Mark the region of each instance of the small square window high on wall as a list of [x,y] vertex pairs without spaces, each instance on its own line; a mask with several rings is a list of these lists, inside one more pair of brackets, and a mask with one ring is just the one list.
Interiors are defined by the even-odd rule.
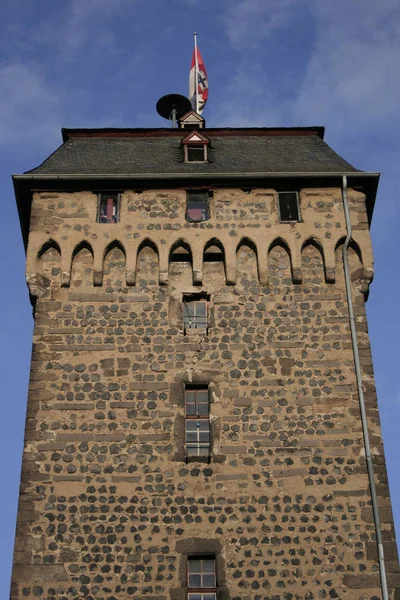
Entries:
[[190,222],[200,222],[208,220],[210,218],[209,207],[209,193],[206,191],[187,191],[187,197],[186,220]]
[[217,585],[216,576],[216,563],[215,556],[205,555],[198,556],[188,556],[187,571],[188,600],[216,600]]
[[279,218],[280,222],[291,222],[300,220],[299,199],[298,192],[281,191],[283,192],[278,192],[278,198]]
[[206,333],[208,328],[208,301],[204,296],[200,298],[195,296],[184,296],[183,306],[184,326],[185,331],[190,330],[200,330],[199,333],[202,331]]
[[196,457],[206,457],[210,457],[211,439],[209,405],[209,393],[208,386],[199,386],[195,387],[185,387],[185,428],[186,450],[186,455],[188,459],[192,459]]
[[97,222],[102,223],[117,223],[119,220],[119,213],[120,195],[117,193],[99,193],[98,203]]

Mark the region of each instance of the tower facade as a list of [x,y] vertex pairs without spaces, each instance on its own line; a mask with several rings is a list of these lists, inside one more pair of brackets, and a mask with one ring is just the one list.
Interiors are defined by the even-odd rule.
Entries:
[[206,129],[195,115],[186,115],[178,129],[63,130],[63,145],[38,168],[13,178],[27,250],[27,280],[34,308],[35,324],[11,600],[143,599],[154,600],[278,600],[330,598],[374,600],[400,597],[397,555],[375,391],[365,309],[373,267],[369,227],[379,175],[357,171],[323,142],[323,128],[261,129]]

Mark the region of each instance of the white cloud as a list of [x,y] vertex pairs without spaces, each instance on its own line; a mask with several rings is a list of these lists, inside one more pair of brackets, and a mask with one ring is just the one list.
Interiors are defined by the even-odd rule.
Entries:
[[[126,4],[128,0],[72,0],[69,4],[69,9],[63,30],[63,36],[70,49],[75,49],[82,45],[87,39],[88,35],[88,31],[92,21],[97,21],[107,19],[113,14],[121,10],[123,4]],[[101,36],[107,34],[108,40],[103,40],[105,47],[109,48],[111,38],[111,34],[102,30]],[[131,5],[133,0],[130,0]]]
[[293,19],[293,9],[301,4],[304,0],[235,0],[237,1],[227,3],[228,9],[222,14],[221,19],[227,35],[231,43],[236,44],[246,44],[246,46],[257,43],[260,39],[266,39],[275,31],[285,26],[289,20]]
[[[228,5],[222,5],[225,34],[231,41],[234,60],[220,69],[232,68],[233,73],[218,91],[218,96],[225,99],[219,108],[214,109],[212,126],[293,126],[326,125],[326,140],[358,168],[382,171],[380,194],[385,193],[385,211],[375,211],[373,229],[376,248],[387,244],[389,231],[394,233],[400,212],[395,181],[398,160],[396,134],[399,128],[400,75],[400,0],[351,0],[337,0],[333,3],[325,0],[306,0],[302,7],[303,24],[306,28],[304,34],[299,34],[298,23],[292,20],[298,5],[289,1],[281,4],[259,0],[237,0]],[[287,50],[274,62],[275,48]],[[284,40],[291,40],[286,47]],[[211,88],[210,107],[213,98]],[[252,45],[249,52],[248,39]]]
[[[225,7],[221,17],[225,32],[236,51],[243,56],[247,54],[249,45],[253,48],[254,63],[239,61],[224,94],[235,96],[235,106],[231,108],[228,103],[227,117],[236,119],[236,124],[250,117],[263,121],[265,125],[327,123],[338,133],[350,127],[354,130],[371,125],[375,127],[397,117],[400,92],[400,79],[397,74],[400,60],[400,0],[382,0],[378,3],[373,0],[337,0],[333,3],[322,0],[236,0]],[[293,67],[286,61],[277,73],[273,71],[274,58],[273,45],[278,39],[281,48],[285,39],[298,39],[298,43],[308,44],[307,48],[299,46],[297,55],[294,47],[286,56],[286,60],[299,62],[291,87],[284,79]],[[308,23],[310,30],[307,41],[295,37],[297,8],[302,4],[309,16]],[[267,41],[273,34],[276,39]]]
[[0,98],[0,144],[8,148],[13,145],[20,145],[22,141],[36,141],[37,145],[55,146],[55,136],[59,134],[60,111],[58,99],[41,73],[30,66],[18,63],[10,63],[0,67],[0,83],[2,90],[2,94]]
[[[30,44],[33,39],[38,47],[47,47],[51,48],[53,59],[57,56],[58,61],[61,56],[66,62],[74,60],[76,55],[85,45],[87,52],[95,52],[98,58],[106,51],[108,57],[112,55],[118,46],[118,30],[113,30],[111,23],[112,17],[120,15],[125,7],[130,10],[137,0],[69,0],[60,4],[54,14],[50,12],[42,14],[33,28],[29,33]],[[26,31],[21,29],[21,23],[17,22],[11,26],[22,41],[26,37]]]
[[302,85],[293,105],[293,110],[300,119],[330,121],[335,114],[335,123],[340,127],[372,125],[397,116],[400,91],[400,79],[397,74],[400,57],[400,21],[393,17],[400,7],[399,0],[381,0],[378,4],[373,0],[354,0],[351,4],[346,0],[337,0],[334,5],[323,0],[313,0],[313,7],[316,24],[316,37],[314,50],[306,69]]
[[246,60],[237,62],[235,71],[223,93],[224,102],[220,104],[218,109],[214,109],[213,119],[216,126],[227,127],[253,127],[276,126],[281,124],[283,107],[276,102],[273,87],[267,85],[264,77],[260,77],[259,66]]
[[36,64],[27,64],[15,62],[0,66],[0,85],[2,92],[0,99],[0,147],[10,153],[15,151],[19,154],[38,152],[43,159],[61,143],[60,130],[62,126],[89,127],[119,126],[123,126],[122,118],[117,106],[112,105],[97,115],[90,114],[90,108],[93,98],[86,88],[77,84],[73,90],[62,84],[57,84]]
[[[57,14],[57,19],[45,17],[32,33],[32,38],[27,38],[26,23],[13,25],[18,42],[14,55],[25,57],[0,64],[0,82],[2,93],[0,100],[0,147],[20,153],[39,152],[42,158],[61,143],[60,129],[63,125],[92,127],[123,124],[118,106],[113,104],[95,116],[92,111],[93,93],[87,82],[86,70],[90,68],[91,74],[102,66],[100,49],[107,48],[107,60],[115,52],[119,52],[117,30],[108,29],[108,19],[126,4],[133,5],[136,0],[72,0],[63,6]],[[131,75],[143,66],[140,54],[132,53],[109,77],[116,89],[115,98],[128,89],[132,92],[136,79]],[[117,85],[119,81],[126,78],[127,72],[132,78],[124,87]],[[26,39],[30,39],[32,60],[28,54]],[[92,42],[93,30],[97,31],[101,22],[101,35],[96,35]],[[89,49],[82,49],[89,42]],[[96,81],[96,76],[91,80]]]

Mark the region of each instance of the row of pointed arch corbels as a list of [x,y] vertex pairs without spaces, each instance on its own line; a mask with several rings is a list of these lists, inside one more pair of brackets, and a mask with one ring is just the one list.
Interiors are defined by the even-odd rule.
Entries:
[[[71,246],[71,239],[64,240],[57,237],[45,238],[42,234],[30,237],[27,262],[27,276],[40,272],[40,258],[47,248],[55,247],[61,255],[61,287],[69,287],[73,260],[77,253],[85,247],[93,255],[93,286],[101,286],[103,282],[104,260],[109,251],[117,246],[124,253],[126,261],[126,284],[133,287],[136,283],[137,256],[144,247],[151,247],[158,254],[159,268],[159,283],[163,285],[168,284],[169,265],[175,252],[181,248],[189,256],[193,271],[193,283],[198,285],[202,283],[203,262],[205,253],[212,248],[217,251],[224,263],[226,280],[227,284],[234,285],[236,281],[236,255],[241,245],[247,245],[254,250],[257,261],[259,280],[262,285],[268,285],[268,255],[274,247],[281,246],[288,252],[293,283],[302,283],[302,251],[308,244],[318,248],[321,253],[326,283],[334,283],[336,276],[336,258],[337,250],[344,242],[344,235],[328,239],[322,243],[317,237],[313,236],[303,239],[299,237],[277,237],[272,240],[243,237],[239,240],[228,236],[217,238],[213,236],[205,238],[203,234],[192,237],[171,236],[169,240],[156,240],[146,236],[140,240],[99,240],[91,241],[84,239]],[[356,236],[350,243],[357,254],[363,267],[362,278],[371,282],[373,275],[373,264],[371,247],[369,237],[361,235],[359,241]]]

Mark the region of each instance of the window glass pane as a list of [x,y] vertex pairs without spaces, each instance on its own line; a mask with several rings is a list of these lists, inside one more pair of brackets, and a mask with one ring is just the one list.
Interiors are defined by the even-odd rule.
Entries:
[[189,203],[191,201],[196,202],[194,201],[203,202],[206,200],[208,196],[208,192],[207,192],[199,190],[197,191],[189,191],[188,194],[188,199]]
[[189,574],[189,587],[196,588],[204,587],[201,584],[201,575],[199,574]]
[[200,425],[198,437],[199,437],[199,441],[202,442],[208,443],[210,439],[209,422],[208,420],[206,421]]
[[280,219],[280,221],[298,221],[299,219],[298,200],[298,196],[297,192],[279,192],[278,195]]
[[204,403],[204,402],[208,403],[208,390],[206,389],[202,390],[198,390],[197,393],[198,400],[199,402]]
[[208,457],[210,453],[210,449],[208,444],[207,446],[205,446],[199,447],[199,449],[197,455],[200,456],[204,457]]
[[196,315],[201,316],[205,316],[206,314],[206,302],[201,302],[199,301],[195,303],[196,309]]
[[188,161],[195,161],[204,162],[205,160],[205,153],[204,146],[191,146],[187,145],[187,151]]
[[199,301],[184,301],[184,324],[186,328],[194,329],[198,328],[207,329],[207,303],[205,300]]
[[189,402],[187,399],[185,403],[186,405],[186,415],[191,416],[200,415],[204,416],[209,414],[208,397],[205,399],[199,399],[198,397],[193,399],[191,397]]
[[203,559],[203,564],[202,571],[205,573],[215,573],[215,560],[213,559]]
[[193,316],[194,314],[194,303],[192,302],[185,302],[184,305],[184,310],[185,314],[189,316]]
[[186,414],[190,416],[195,416],[197,413],[197,408],[195,403],[194,402],[192,403],[186,403]]
[[199,456],[198,446],[188,446],[187,449],[187,455],[190,456]]
[[216,600],[216,594],[214,593],[204,593],[206,594],[202,594],[202,600]]
[[193,391],[189,390],[186,390],[185,393],[186,402],[193,403],[196,401],[196,394],[194,390]]
[[204,416],[209,414],[208,402],[206,403],[199,403],[198,406],[198,413],[200,416]]
[[202,587],[208,588],[212,588],[215,587],[215,578],[214,574],[204,574],[203,577],[203,583]]
[[98,220],[102,223],[116,223],[118,219],[118,194],[101,194],[99,200],[99,216]]
[[208,194],[204,192],[188,192],[187,199],[187,220],[190,221],[195,222],[207,220],[209,218],[208,201]]
[[201,560],[199,559],[189,559],[188,564],[188,569],[189,573],[200,573],[201,571]]
[[[193,428],[192,423],[196,423],[196,421],[189,420],[188,422],[187,420],[186,433],[186,441],[189,442],[196,443],[198,440],[198,434],[197,427]],[[190,427],[187,426],[190,425]]]
[[206,200],[205,198],[198,198],[200,199],[195,198],[197,199],[189,199],[187,204],[189,209],[205,209],[207,205]]
[[[188,600],[203,600],[203,594],[195,593],[189,593],[188,596]],[[214,598],[210,598],[210,600],[214,600],[215,596],[214,594]],[[207,598],[206,600],[208,600]]]

